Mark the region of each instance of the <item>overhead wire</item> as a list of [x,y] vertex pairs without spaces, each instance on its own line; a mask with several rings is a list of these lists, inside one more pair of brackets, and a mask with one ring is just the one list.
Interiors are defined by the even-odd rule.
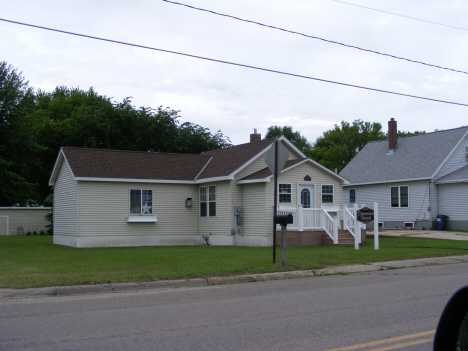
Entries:
[[328,80],[319,78],[296,74],[270,69],[254,66],[216,59],[190,54],[152,47],[115,40],[77,33],[41,26],[6,19],[0,18],[0,21],[54,32],[76,36],[91,39],[145,49],[174,54],[198,59],[241,67],[289,76],[333,84],[350,87],[371,91],[407,97],[455,105],[468,107],[468,104],[447,101],[408,94],[367,87],[346,83]]
[[248,23],[254,24],[265,27],[305,37],[322,41],[329,43],[376,54],[396,59],[427,66],[459,73],[466,74],[468,75],[468,72],[441,66],[420,61],[406,58],[390,54],[388,54],[369,49],[362,48],[357,46],[347,44],[323,38],[302,33],[271,25],[268,25],[263,23],[245,19],[238,17],[209,10],[173,1],[169,0],[161,0],[161,1],[172,4],[186,7],[192,9],[217,15],[229,18]]
[[353,6],[367,9],[392,15],[410,19],[428,23],[452,28],[457,29],[468,31],[468,29],[466,28],[449,25],[437,22],[422,19],[414,17],[404,15],[386,11],[373,8],[355,4],[339,0],[331,0],[333,1]]

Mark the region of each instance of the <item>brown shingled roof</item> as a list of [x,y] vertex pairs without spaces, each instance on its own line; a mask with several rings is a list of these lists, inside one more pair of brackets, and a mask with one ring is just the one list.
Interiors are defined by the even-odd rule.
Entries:
[[224,177],[229,175],[270,145],[275,139],[271,138],[258,141],[206,152],[197,155],[193,154],[181,154],[100,149],[66,147],[62,149],[75,177],[98,178],[136,179],[169,180],[192,181],[198,176],[197,180],[215,177]]
[[[272,173],[268,167],[262,169],[243,178],[238,181],[241,181],[246,180],[250,180],[263,179],[267,177],[272,176]],[[284,167],[282,168],[284,169],[288,168],[305,160],[306,160],[306,158],[302,158],[302,159],[291,160],[287,161]]]
[[227,176],[236,170],[267,147],[274,142],[275,138],[271,138],[258,141],[252,142],[231,147],[205,152],[200,155],[206,156],[212,156],[213,158],[205,169],[201,174],[198,179],[203,179],[215,177]]
[[178,180],[194,180],[195,178],[207,163],[211,157],[207,155],[175,154],[150,152],[122,151],[103,149],[63,147],[63,151],[73,172],[76,177],[116,178],[131,179]]

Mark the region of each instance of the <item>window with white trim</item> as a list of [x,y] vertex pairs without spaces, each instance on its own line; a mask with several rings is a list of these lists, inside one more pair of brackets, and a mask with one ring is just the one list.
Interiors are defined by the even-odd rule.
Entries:
[[356,203],[356,190],[354,187],[353,189],[349,189],[349,203]]
[[322,203],[333,203],[333,185],[322,185]]
[[205,186],[200,188],[200,217],[212,217],[216,216],[216,186]]
[[130,189],[130,215],[153,215],[153,195],[152,190],[134,189]]
[[279,197],[279,203],[291,203],[292,193],[292,188],[291,184],[279,184],[278,187],[279,187],[278,191]]
[[396,187],[391,187],[391,207],[408,207],[409,205],[409,187],[407,186],[398,186]]

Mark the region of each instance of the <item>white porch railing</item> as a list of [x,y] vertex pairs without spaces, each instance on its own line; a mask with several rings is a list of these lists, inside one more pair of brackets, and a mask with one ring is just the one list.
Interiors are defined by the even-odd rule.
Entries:
[[[340,228],[341,220],[343,229],[348,231],[354,238],[355,248],[358,249],[361,242],[361,227],[365,228],[365,224],[357,221],[358,204],[354,204],[354,208],[351,209],[345,208],[331,212],[337,212],[338,217],[333,218],[324,208],[303,208],[302,205],[292,206],[283,206],[278,210],[278,214],[286,215],[290,213],[293,215],[293,224],[289,224],[286,228],[300,231],[307,230],[322,230],[326,232],[329,237],[333,240],[334,244],[338,244],[338,228]],[[378,223],[378,204],[374,202],[374,222]],[[375,227],[375,232],[378,233],[378,225],[376,223]],[[378,248],[378,240],[375,245],[377,251]],[[280,229],[279,224],[276,229]],[[365,208],[365,205],[360,206]]]
[[288,224],[287,229],[293,229],[301,231],[305,230],[324,230],[336,245],[338,242],[338,236],[339,218],[332,218],[328,212],[324,209],[316,208],[302,208],[302,204],[296,207],[290,206],[281,208],[278,212],[279,215],[286,215],[290,213],[293,215],[293,224]]

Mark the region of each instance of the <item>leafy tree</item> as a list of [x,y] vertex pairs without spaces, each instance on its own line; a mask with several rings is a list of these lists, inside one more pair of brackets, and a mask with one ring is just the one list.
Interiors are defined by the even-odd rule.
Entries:
[[45,146],[40,158],[44,160],[45,167],[44,171],[40,176],[40,198],[45,198],[50,192],[48,185],[49,176],[60,148],[65,146],[99,148],[141,151],[186,153],[196,153],[229,146],[231,141],[219,131],[213,135],[205,128],[188,122],[178,126],[179,111],[161,107],[155,109],[142,107],[138,109],[131,105],[131,101],[129,97],[118,103],[113,103],[108,97],[97,94],[91,87],[88,91],[59,87],[49,93],[39,91],[37,95],[37,107],[33,114],[36,122],[38,142]]
[[36,154],[39,148],[31,132],[33,124],[27,113],[34,109],[35,96],[32,90],[19,72],[2,60],[0,64],[0,186],[0,206],[12,206],[16,204],[23,205],[34,198],[36,186],[35,173],[41,168],[41,162],[37,159]]
[[332,170],[336,169],[339,173],[351,160],[369,141],[382,140],[388,138],[382,131],[382,127],[380,123],[376,123],[364,122],[360,120],[356,120],[351,123],[342,120],[341,125],[335,125],[333,129],[323,133],[323,136],[318,137],[312,148],[306,153],[309,157],[317,161],[326,167]]
[[[400,137],[404,137],[418,135],[427,133],[424,130],[420,131],[410,132],[402,131],[398,130],[397,135],[398,139]],[[388,132],[387,134],[386,133],[388,139]]]
[[268,138],[275,137],[283,135],[297,147],[301,152],[306,153],[311,147],[311,145],[305,137],[301,135],[299,131],[293,132],[292,126],[282,126],[284,127],[276,126],[271,126],[267,129],[267,133],[264,139]]
[[211,134],[208,129],[189,122],[184,122],[178,129],[178,139],[179,141],[175,152],[197,154],[202,152],[231,146],[230,139],[219,130],[215,134]]

